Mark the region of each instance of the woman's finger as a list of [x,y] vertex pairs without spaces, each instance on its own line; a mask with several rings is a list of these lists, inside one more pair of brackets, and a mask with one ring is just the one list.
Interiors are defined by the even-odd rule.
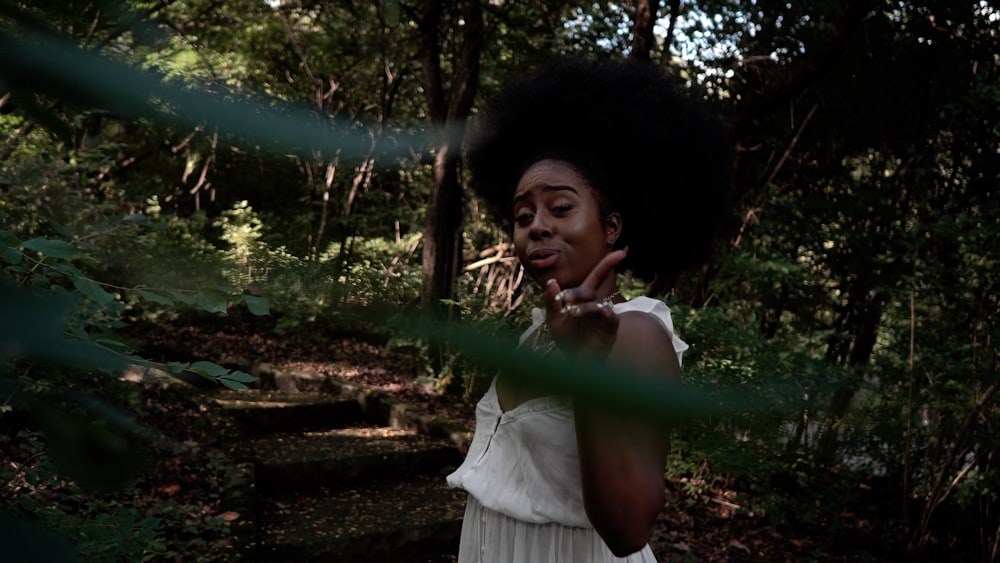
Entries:
[[587,286],[582,286],[574,288],[569,288],[561,291],[555,295],[554,300],[560,304],[564,308],[568,307],[574,304],[589,302],[596,299],[596,293],[594,289]]
[[557,281],[553,278],[548,280],[544,286],[542,296],[546,309],[547,317],[551,319],[553,315],[561,313],[564,304],[557,297],[562,291]]
[[612,326],[616,326],[618,321],[617,315],[613,310],[612,304],[602,301],[590,301],[576,305],[571,305],[566,308],[566,312],[569,316],[581,319],[593,317],[596,319],[600,319],[611,322]]
[[617,250],[608,254],[597,264],[584,281],[581,287],[586,286],[595,290],[601,286],[619,263],[626,257],[626,251],[622,250]]

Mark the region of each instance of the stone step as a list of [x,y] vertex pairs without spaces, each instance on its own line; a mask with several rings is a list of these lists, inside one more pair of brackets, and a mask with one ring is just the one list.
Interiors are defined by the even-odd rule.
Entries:
[[403,563],[444,563],[456,561],[457,550],[466,495],[464,491],[448,488],[442,475],[420,475],[401,481],[368,483],[358,487],[343,489],[322,489],[309,493],[299,493],[259,499],[256,561],[335,561],[346,563],[398,562]]
[[417,474],[438,474],[460,464],[463,458],[460,452],[449,440],[422,435],[412,430],[380,426],[358,426],[331,430],[270,435],[253,440],[247,445],[254,456],[257,491],[264,494],[286,491],[306,491],[320,486],[343,487],[374,480],[401,480]]
[[325,378],[327,391],[317,392],[251,390],[247,392],[225,390],[214,392],[212,400],[213,408],[223,408],[248,436],[259,436],[265,433],[276,433],[341,427],[357,422],[404,428],[423,434],[446,439],[461,451],[466,452],[473,435],[472,431],[461,424],[429,414],[423,409],[414,405],[396,402],[389,394],[354,384]]
[[348,426],[366,421],[365,413],[360,403],[354,399],[317,394],[255,393],[226,394],[214,399],[215,404],[238,425],[245,435],[255,437],[270,434],[304,431],[314,431]]

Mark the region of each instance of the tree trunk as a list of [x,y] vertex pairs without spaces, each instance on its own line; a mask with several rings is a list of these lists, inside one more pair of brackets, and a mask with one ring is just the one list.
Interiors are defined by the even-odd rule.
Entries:
[[442,315],[445,310],[440,300],[454,298],[454,282],[459,267],[462,235],[463,207],[462,191],[458,176],[459,148],[446,145],[439,148],[434,163],[433,176],[427,208],[423,241],[422,264],[423,286],[421,304],[424,311],[433,315]]
[[633,24],[632,47],[628,59],[643,62],[651,62],[651,52],[655,44],[655,37],[653,32],[659,6],[659,0],[639,0],[637,4],[636,13]]
[[[870,298],[867,303],[855,305],[863,310],[858,314],[850,316],[857,319],[851,349],[847,359],[847,365],[854,369],[861,370],[868,362],[873,351],[879,325],[881,321],[884,300],[882,296],[877,295]],[[845,383],[836,389],[825,417],[817,452],[817,462],[822,465],[831,465],[835,463],[838,443],[838,423],[846,414],[857,391],[857,385],[852,377],[851,383]],[[857,295],[867,295],[867,290]]]
[[[444,305],[443,300],[455,298],[454,285],[460,265],[462,244],[463,200],[462,185],[459,178],[459,165],[466,120],[470,115],[479,80],[480,59],[484,44],[483,14],[480,0],[462,0],[459,5],[462,22],[462,39],[458,55],[453,64],[454,75],[450,81],[451,91],[446,95],[442,73],[440,27],[445,4],[442,0],[426,0],[419,25],[425,96],[428,114],[438,136],[423,235],[421,308],[430,318],[445,319],[450,308]],[[444,365],[444,353],[436,339],[427,339],[429,358],[433,372],[440,374]],[[459,378],[454,377],[447,387],[449,393],[460,391]]]
[[454,67],[450,97],[446,95],[442,73],[440,27],[445,4],[442,0],[426,0],[419,25],[421,41],[421,60],[424,76],[424,89],[428,113],[432,123],[438,130],[438,142],[426,215],[423,242],[423,280],[421,306],[426,313],[437,316],[443,315],[442,300],[454,298],[454,285],[460,260],[463,205],[462,187],[458,174],[464,123],[470,114],[479,80],[480,58],[484,46],[482,9],[479,0],[463,0],[459,7],[463,21],[461,46]]

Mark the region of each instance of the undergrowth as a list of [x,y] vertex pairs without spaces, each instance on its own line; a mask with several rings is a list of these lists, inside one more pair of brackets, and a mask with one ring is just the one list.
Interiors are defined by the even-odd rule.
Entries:
[[[144,462],[138,473],[119,487],[105,488],[86,486],[68,476],[50,451],[50,438],[31,420],[9,412],[0,417],[0,452],[4,461],[0,467],[0,511],[15,521],[27,522],[28,537],[18,538],[27,544],[49,541],[64,544],[66,557],[95,562],[171,560],[176,561],[227,561],[232,559],[231,523],[245,516],[223,510],[226,473],[229,463],[220,448],[211,423],[183,391],[123,384],[116,387],[114,402],[130,404],[128,410],[139,422],[161,431],[177,451],[168,453],[133,440],[126,443],[130,455]],[[108,455],[97,445],[86,452],[100,469],[115,471],[122,458]],[[94,419],[88,424],[101,424]]]

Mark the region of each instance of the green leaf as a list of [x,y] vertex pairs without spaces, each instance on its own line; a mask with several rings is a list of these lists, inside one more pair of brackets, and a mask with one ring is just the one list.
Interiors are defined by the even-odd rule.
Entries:
[[165,295],[152,291],[139,289],[137,292],[143,300],[169,306],[174,305],[174,301]]
[[195,304],[196,297],[194,293],[189,291],[179,290],[174,290],[167,292],[168,296],[174,300],[174,301],[186,304],[191,305]]
[[61,263],[59,264],[53,264],[50,268],[54,270],[62,273],[72,278],[77,277],[81,278],[85,278],[84,274],[77,268],[71,264],[65,263]]
[[[234,137],[268,146],[285,146],[290,151],[305,155],[314,150],[343,150],[364,155],[370,144],[368,136],[339,122],[332,129],[329,123],[319,123],[307,109],[290,104],[279,107],[257,101],[236,101],[214,92],[194,90],[151,72],[136,70],[113,58],[102,56],[96,49],[83,49],[69,41],[45,36],[45,48],[39,48],[39,35],[0,34],[0,73],[6,83],[31,84],[38,95],[49,95],[78,104],[103,107],[126,119],[148,119],[184,126],[211,123]],[[422,133],[408,134],[400,132],[395,134],[401,146],[419,146],[423,142]],[[68,138],[73,134],[60,120],[51,119],[44,124]],[[35,104],[33,115],[38,120],[50,114]],[[20,103],[26,107],[31,98],[26,96]]]
[[19,245],[23,248],[39,252],[47,256],[55,258],[70,259],[76,256],[77,250],[75,246],[65,241],[59,240],[53,240],[40,237],[37,237],[24,242]]
[[22,254],[14,248],[6,246],[0,246],[0,259],[12,265],[20,264],[23,258]]
[[238,390],[248,390],[247,386],[241,383],[227,379],[220,379],[219,381],[225,386],[231,389]]
[[126,216],[122,220],[122,222],[129,223],[145,223],[149,221],[147,216],[142,213],[137,213]]
[[72,234],[70,230],[64,225],[55,221],[50,221],[51,226],[53,227],[57,234],[64,238],[72,238]]
[[17,249],[21,243],[20,239],[15,235],[9,231],[0,231],[0,258],[6,262],[13,265],[19,264],[24,257]]
[[171,362],[167,364],[171,372],[176,375],[182,373],[188,367],[187,364],[180,362]]
[[51,458],[60,472],[66,474],[84,488],[100,491],[108,490],[122,486],[135,477],[143,463],[142,451],[131,445],[122,436],[103,425],[95,423],[83,416],[42,404],[31,410],[45,432]]
[[228,379],[245,383],[250,383],[256,381],[255,377],[242,371],[235,370],[223,376],[223,379]]
[[21,242],[19,238],[15,235],[9,231],[0,231],[0,246],[6,246],[15,248],[19,246]]
[[[22,509],[29,512],[34,512],[40,508],[40,505],[37,499],[31,497],[26,495],[23,495],[17,499],[18,506]],[[26,480],[28,480],[28,475],[26,475]]]
[[124,367],[123,357],[81,340],[67,337],[65,331],[68,316],[73,306],[72,302],[67,295],[52,291],[42,292],[29,290],[0,282],[0,309],[3,313],[4,322],[0,322],[0,358],[36,359],[82,369],[95,369],[112,373]]
[[128,351],[131,347],[129,345],[123,342],[116,340],[108,338],[98,338],[94,340],[94,342],[103,346],[106,348],[117,351],[122,352]]
[[269,300],[261,297],[250,295],[244,295],[243,298],[249,311],[254,315],[263,316],[270,315]]
[[228,310],[228,296],[225,294],[216,290],[203,290],[198,293],[195,300],[198,306],[207,311],[213,313],[218,313],[225,314]]
[[212,362],[204,361],[199,361],[191,364],[190,369],[201,375],[206,375],[213,378],[217,378],[226,375],[230,371],[226,368]]
[[78,561],[73,550],[65,540],[49,531],[39,522],[32,519],[15,517],[5,511],[0,514],[0,542],[4,547],[4,558],[11,561],[44,561],[56,563],[63,562],[68,563]]
[[115,300],[115,296],[105,290],[98,284],[89,278],[81,277],[72,277],[72,281],[75,287],[88,298],[99,305],[106,305]]

